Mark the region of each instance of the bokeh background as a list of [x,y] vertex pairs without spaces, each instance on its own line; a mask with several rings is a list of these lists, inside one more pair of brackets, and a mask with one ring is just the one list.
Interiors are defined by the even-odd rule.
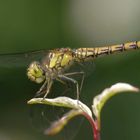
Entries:
[[[78,48],[79,47],[92,47],[116,44],[131,41],[140,40],[140,8],[139,10],[140,0],[107,0],[105,1],[93,0],[39,0],[41,1],[34,0],[0,0],[0,54],[30,51],[40,49],[50,49],[64,47]],[[34,96],[34,94],[40,86],[33,83],[28,80],[26,74],[26,70],[27,66],[20,66],[20,67],[10,64],[10,59],[7,61],[1,57],[0,64],[0,140],[38,140],[55,139],[53,138],[47,137],[33,128],[29,117],[29,105],[27,105],[27,101]],[[140,88],[140,79],[139,75],[140,67],[140,51],[131,51],[129,52],[100,58],[94,61],[96,66],[94,71],[85,81],[81,95],[81,100],[91,106],[93,97],[99,93],[105,88],[110,86],[115,83],[120,82],[126,82]],[[121,94],[111,99],[105,106],[102,113],[102,126],[101,139],[104,140],[135,140],[140,138],[140,94],[133,94],[128,93],[124,94]],[[81,140],[88,139],[92,139],[92,137],[89,123],[85,121],[82,126],[76,138]],[[6,62],[8,67],[4,66]],[[9,56],[3,56],[7,58]],[[19,62],[17,56],[17,62]],[[24,63],[21,60],[20,63]]]

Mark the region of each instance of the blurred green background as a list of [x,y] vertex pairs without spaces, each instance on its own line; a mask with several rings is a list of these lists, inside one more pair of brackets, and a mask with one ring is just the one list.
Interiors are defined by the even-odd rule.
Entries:
[[[130,41],[140,40],[140,8],[139,10],[140,0],[107,0],[105,1],[93,0],[39,0],[41,1],[34,0],[0,0],[0,53],[8,53],[21,52],[40,49],[50,49],[64,47],[78,48],[79,47],[93,47],[107,45],[117,44]],[[0,63],[0,89],[1,93],[0,110],[0,140],[41,140],[52,139],[54,138],[49,138],[38,132],[31,126],[29,115],[29,107],[26,103],[29,99],[33,97],[35,92],[38,90],[39,86],[27,80],[26,71],[27,66],[23,67],[15,67],[10,65],[10,59],[7,67]],[[94,71],[89,77],[85,79],[85,83],[81,95],[81,100],[91,106],[93,97],[99,93],[105,88],[110,86],[115,83],[120,82],[126,82],[138,87],[140,87],[140,76],[139,78],[140,65],[139,61],[140,57],[139,51],[130,51],[130,52],[99,58],[95,62],[96,67]],[[102,125],[101,140],[135,140],[140,138],[140,94],[132,94],[128,93],[119,95],[111,99],[104,108],[102,114]],[[86,139],[92,139],[90,127],[88,122],[84,122],[80,131],[75,139],[85,140]]]

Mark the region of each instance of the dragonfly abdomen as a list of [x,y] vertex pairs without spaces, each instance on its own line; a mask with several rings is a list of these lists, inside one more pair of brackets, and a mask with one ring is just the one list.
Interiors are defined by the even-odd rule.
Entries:
[[134,41],[136,42],[132,42],[116,45],[102,47],[92,48],[79,48],[74,50],[75,56],[77,59],[82,60],[87,60],[95,58],[100,56],[114,54],[112,53],[127,51],[127,50],[131,50],[140,48],[140,41]]

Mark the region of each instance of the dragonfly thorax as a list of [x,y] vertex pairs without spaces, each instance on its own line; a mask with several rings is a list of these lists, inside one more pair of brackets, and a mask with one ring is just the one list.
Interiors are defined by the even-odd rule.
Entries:
[[33,62],[29,65],[29,66],[27,70],[27,75],[30,80],[36,82],[36,83],[40,83],[44,81],[46,79],[45,76],[45,72],[39,62],[35,61]]
[[62,49],[58,49],[51,51],[42,59],[41,64],[43,68],[45,71],[46,78],[47,77],[51,77],[49,78],[54,79],[58,76],[57,75],[61,74],[66,70],[72,65],[74,60],[73,55],[73,53],[71,49],[67,48],[60,48]]

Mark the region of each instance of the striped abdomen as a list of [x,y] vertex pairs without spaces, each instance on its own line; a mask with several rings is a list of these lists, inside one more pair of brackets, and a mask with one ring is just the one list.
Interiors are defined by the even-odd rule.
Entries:
[[109,46],[94,48],[79,48],[74,50],[75,56],[78,59],[82,60],[86,60],[95,58],[99,56],[105,55],[109,55],[117,52],[121,52],[129,50],[136,49],[140,48],[140,41],[134,41],[136,42],[131,42],[122,44]]

